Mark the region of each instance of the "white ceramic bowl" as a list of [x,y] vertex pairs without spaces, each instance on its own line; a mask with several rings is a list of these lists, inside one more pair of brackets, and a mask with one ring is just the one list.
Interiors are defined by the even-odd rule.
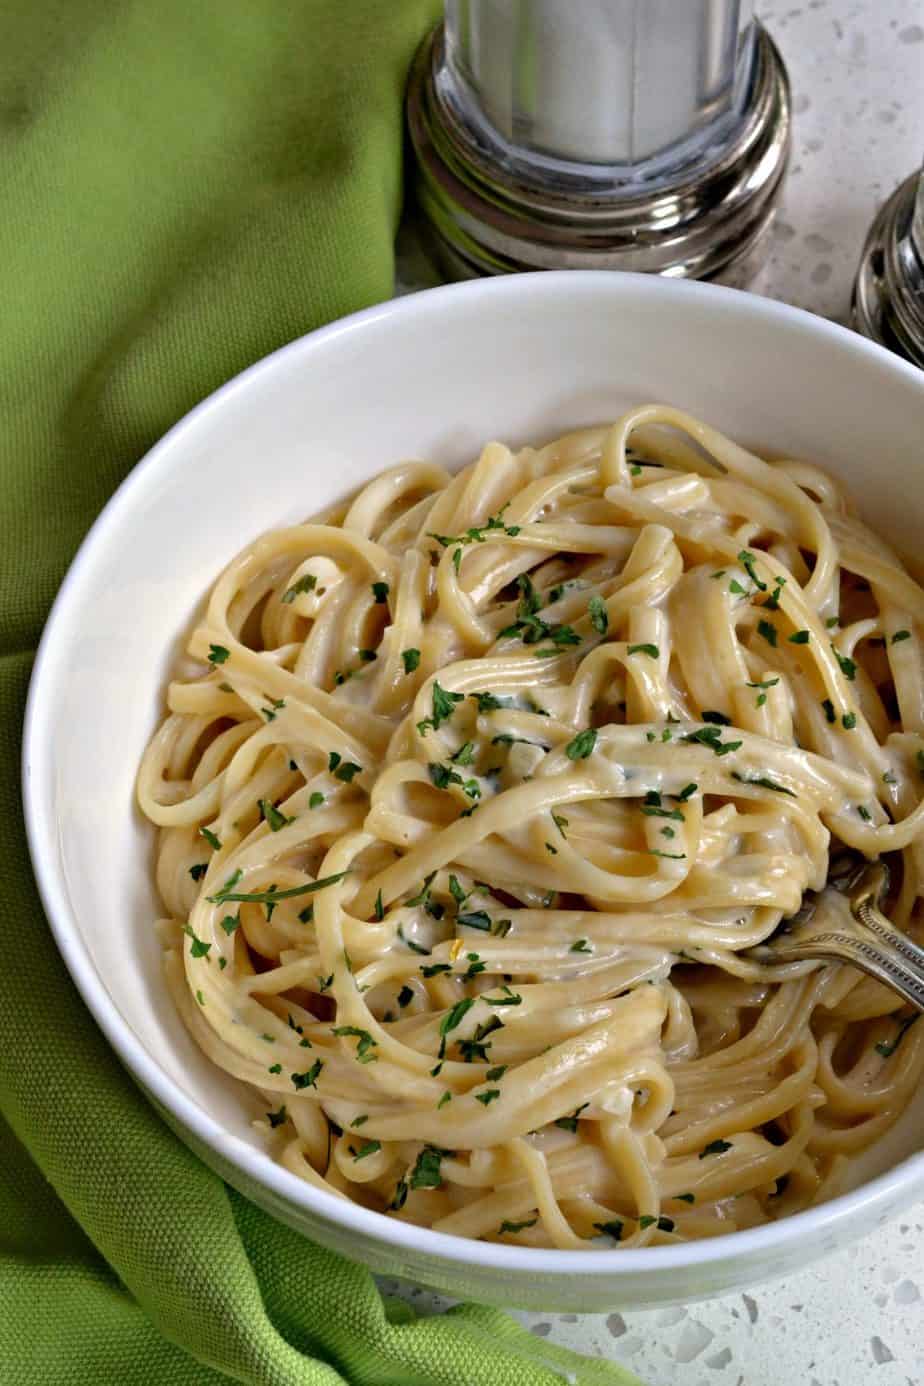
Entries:
[[854,1190],[822,1206],[772,1225],[694,1244],[640,1250],[576,1253],[480,1244],[405,1225],[318,1192],[269,1160],[248,1126],[254,1109],[236,1085],[207,1062],[187,1036],[164,989],[152,921],[159,911],[150,882],[151,837],[133,807],[133,780],[143,748],[159,716],[166,674],[194,608],[226,561],[258,533],[303,517],[408,454],[461,464],[493,436],[515,443],[552,436],[574,425],[612,419],[631,403],[658,399],[682,406],[751,445],[818,460],[849,482],[874,526],[912,553],[924,526],[924,375],[850,332],[775,302],[710,286],[618,273],[548,273],[461,284],[386,303],[291,344],[230,382],[178,424],[135,469],[96,522],[68,574],[45,630],[30,693],[24,745],[24,791],[33,862],[58,946],[90,1010],[121,1058],[179,1135],[235,1187],[304,1234],[390,1275],[408,1277],[460,1297],[545,1309],[590,1310],[701,1297],[801,1266],[891,1216],[924,1192],[924,1155],[916,1152],[922,1102],[853,1173]]

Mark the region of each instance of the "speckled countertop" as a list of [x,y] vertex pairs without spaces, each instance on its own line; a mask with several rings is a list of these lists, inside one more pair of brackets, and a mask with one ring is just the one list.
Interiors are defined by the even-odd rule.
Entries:
[[[795,134],[792,163],[767,262],[751,289],[846,323],[852,284],[865,234],[877,206],[918,163],[924,149],[924,0],[807,0],[759,4],[758,9],[788,64],[793,91]],[[900,1221],[791,1278],[687,1307],[584,1316],[520,1314],[534,1333],[583,1352],[625,1363],[649,1386],[922,1386],[924,1373],[924,1205],[917,1205]],[[401,279],[415,287],[428,280],[413,251],[405,251]],[[401,1290],[420,1308],[439,1309],[441,1301],[427,1292],[406,1287]]]

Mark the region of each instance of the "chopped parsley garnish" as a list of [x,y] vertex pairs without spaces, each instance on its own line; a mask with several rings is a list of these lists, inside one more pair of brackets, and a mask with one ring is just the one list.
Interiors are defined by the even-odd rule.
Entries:
[[699,1158],[703,1159],[710,1155],[722,1153],[732,1148],[732,1143],[719,1138],[710,1142],[699,1154]]
[[421,657],[421,653],[419,649],[412,647],[402,651],[401,656],[403,663],[405,674],[409,674],[417,670],[419,666]]
[[359,649],[358,653],[359,657],[362,662],[372,662],[378,659],[377,652],[373,649]]
[[441,724],[451,718],[455,709],[455,705],[463,700],[464,695],[443,689],[435,679],[432,689],[432,718],[425,719],[417,724],[419,734],[424,735],[429,728],[438,729]]
[[767,584],[759,578],[754,567],[755,559],[753,553],[743,548],[738,555],[738,560],[745,569],[750,579],[758,590],[763,591],[767,591]]
[[384,919],[385,911],[381,887],[377,894],[374,909],[374,916],[377,922]]
[[402,986],[397,998],[399,1007],[403,1009],[408,1005],[413,998],[414,993],[412,988],[406,984]]
[[757,631],[772,647],[776,647],[778,642],[778,634],[777,629],[773,623],[761,618],[758,622]]
[[826,628],[831,629],[835,627],[839,624],[839,616],[835,615],[826,619],[825,624]]
[[553,855],[558,855],[558,849],[554,845],[547,841],[545,843],[545,847],[548,852]]
[[890,643],[893,645],[911,638],[911,632],[906,629],[902,629],[893,633]]
[[268,1068],[268,1072],[272,1074],[280,1074],[282,1071],[282,1064],[277,1062]]
[[536,1225],[538,1217],[518,1222],[505,1219],[500,1225],[499,1230],[499,1235],[507,1233],[514,1234]]
[[579,1107],[569,1116],[563,1117],[555,1120],[554,1125],[560,1128],[573,1133],[577,1132],[577,1126],[580,1114],[590,1103],[584,1103]]
[[890,1042],[880,1042],[875,1045],[876,1052],[885,1058],[891,1057],[899,1046],[906,1032],[920,1018],[921,1012],[916,1012],[910,1016],[902,1018],[898,1023],[899,1027],[898,1032],[894,1040]]
[[662,806],[661,796],[658,791],[650,790],[646,794],[644,803],[641,810],[644,815],[659,817],[685,822],[683,813],[678,809],[667,809]]
[[654,659],[658,659],[660,652],[658,646],[652,643],[642,643],[638,644],[629,645],[627,649],[627,655],[642,654]]
[[304,575],[285,591],[281,598],[282,604],[291,604],[299,594],[312,592],[317,587],[317,579],[316,575],[309,573]]
[[676,1200],[692,1204],[695,1202],[695,1195],[691,1192],[685,1192],[674,1196]]
[[483,526],[470,527],[463,535],[456,536],[442,535],[431,532],[427,536],[434,539],[444,548],[454,545],[460,545],[485,542],[488,535],[493,536],[493,532],[502,533],[514,538],[520,533],[521,527],[517,525],[507,526],[503,521],[502,517],[510,502],[508,501],[495,516],[489,517]]
[[209,649],[209,663],[213,665],[219,665],[225,663],[230,656],[230,652],[226,647],[216,644],[210,644]]
[[623,1227],[623,1223],[619,1220],[613,1220],[601,1223],[595,1222],[593,1225],[594,1229],[604,1235],[608,1235],[618,1242],[621,1238]]
[[429,956],[432,951],[404,935],[403,928],[400,924],[397,930],[397,935],[406,945],[411,951],[419,955],[424,955]]
[[801,629],[796,631],[788,637],[789,643],[803,645],[807,645],[810,641],[810,632],[806,629]]
[[596,730],[592,728],[587,728],[574,736],[565,747],[565,753],[570,760],[575,761],[589,757],[593,751],[596,744],[597,736]]
[[485,1076],[487,1081],[495,1082],[500,1080],[507,1070],[508,1065],[500,1065],[490,1069]]
[[731,725],[732,719],[728,716],[720,711],[714,710],[704,710],[701,715],[704,722],[724,726]]
[[872,815],[869,810],[863,805],[857,805],[857,811],[862,820],[870,823]]
[[260,710],[266,718],[268,723],[275,719],[277,711],[285,707],[285,699],[276,699],[270,698],[269,701],[272,707],[262,707]]
[[309,905],[299,912],[298,917],[299,921],[306,924],[313,922],[314,916],[314,905]]
[[709,747],[717,755],[722,756],[740,748],[742,744],[741,740],[726,742],[721,742],[719,729],[713,725],[707,725],[694,732],[684,735],[681,739],[685,742],[697,742]]
[[309,802],[309,809],[313,810],[321,806],[325,800],[324,794],[319,791],[315,791],[310,795]]
[[675,1228],[675,1224],[673,1220],[666,1216],[656,1217],[652,1215],[642,1215],[638,1220],[639,1228],[644,1229],[656,1224],[658,1230],[669,1232],[673,1232]]
[[855,713],[851,712],[842,716],[842,725],[845,730],[850,730],[855,728],[857,724],[857,717]]
[[682,802],[687,801],[698,789],[698,785],[695,783],[689,783],[684,787],[676,797]]
[[443,1092],[437,1104],[437,1110],[439,1110],[452,1100],[452,1092],[447,1090]]
[[554,812],[552,814],[553,820],[562,837],[566,837],[565,829],[569,824],[569,820],[565,817]]
[[199,835],[216,851],[221,850],[222,844],[216,834],[207,828],[199,828]]
[[829,724],[834,724],[836,721],[836,716],[833,704],[829,698],[821,699],[821,705],[825,713],[826,719]]
[[732,778],[742,783],[758,786],[795,798],[799,797],[793,791],[766,776],[748,776],[732,771]]
[[216,895],[208,897],[210,903],[239,902],[261,903],[274,906],[285,899],[312,893],[338,883],[346,877],[347,871],[340,872],[305,885],[282,890],[272,888],[263,892],[234,892],[232,883],[236,884],[241,874],[239,870],[220,890]]
[[358,1161],[381,1150],[381,1141],[372,1139],[366,1141],[356,1150],[352,1145],[348,1148],[353,1157],[354,1161]]
[[599,595],[595,595],[590,598],[589,605],[589,613],[592,626],[600,635],[606,635],[608,628],[608,614],[606,604]]
[[779,676],[762,681],[748,681],[745,686],[756,689],[765,690],[777,685],[780,681]]
[[746,597],[750,595],[749,591],[736,579],[733,578],[729,586],[729,590],[734,594],[742,597]]
[[467,1013],[475,1003],[474,998],[466,997],[458,1001],[453,1006],[444,1016],[440,1024],[439,1033],[443,1038],[459,1025]]
[[308,1070],[303,1073],[292,1072],[291,1081],[298,1091],[317,1086],[317,1080],[324,1066],[322,1060],[317,1059]]
[[203,878],[208,869],[207,863],[198,863],[189,868],[189,874],[193,881],[197,882]]
[[226,934],[230,936],[240,927],[240,919],[239,914],[237,916],[227,915],[220,921],[220,925]]
[[400,1179],[396,1185],[395,1192],[389,1207],[390,1210],[400,1210],[406,1202],[408,1193],[408,1185],[405,1179]]
[[188,923],[184,927],[183,932],[190,938],[191,942],[190,951],[191,957],[196,958],[208,957],[212,944],[198,938]]
[[586,938],[580,938],[570,945],[569,952],[576,953],[592,953],[593,951]]
[[488,1062],[487,1050],[490,1046],[491,1042],[484,1043],[488,1035],[499,1029],[503,1028],[502,1022],[495,1015],[488,1020],[478,1024],[471,1039],[464,1039],[457,1041],[459,1052],[465,1062],[471,1063],[477,1060]]
[[671,853],[656,849],[647,849],[647,853],[656,857],[667,859],[680,860],[686,859],[686,853]]
[[382,581],[376,581],[371,584],[375,604],[386,604],[389,592],[389,585]]
[[368,1121],[368,1114],[360,1114],[350,1122],[351,1128],[359,1128]]
[[410,1175],[409,1184],[412,1189],[439,1187],[442,1182],[440,1171],[441,1161],[446,1152],[431,1146],[427,1146],[420,1153]]
[[500,1097],[500,1090],[495,1088],[489,1089],[482,1093],[475,1094],[475,1099],[485,1106],[488,1106],[492,1101]]
[[841,654],[833,644],[831,647],[836,658],[842,673],[847,680],[854,681],[856,674],[856,663],[848,657]]
[[437,975],[445,973],[449,973],[453,970],[450,964],[441,962],[431,965],[422,965],[420,971],[425,978],[430,978]]
[[449,874],[449,892],[458,905],[462,905],[467,898],[468,894],[463,888],[454,874]]
[[362,773],[362,767],[356,763],[350,762],[345,762],[338,765],[334,772],[335,778],[346,783],[351,783],[354,777],[358,774]]
[[456,921],[457,925],[465,926],[484,931],[490,931],[492,922],[486,911],[480,910],[457,914]]
[[460,568],[462,557],[462,548],[457,548],[453,551],[451,559],[457,578],[460,573]]
[[268,799],[259,799],[258,806],[261,816],[267,823],[270,829],[274,833],[284,828],[295,820],[286,816]]
[[484,1000],[488,1004],[494,1006],[514,1006],[522,1004],[522,996],[512,991],[509,986],[503,984],[501,988],[504,995],[498,998],[483,995],[480,999]]
[[269,1112],[266,1114],[271,1128],[275,1129],[284,1123],[287,1118],[287,1112],[284,1103],[276,1112]]
[[499,697],[489,692],[477,692],[469,695],[472,699],[476,701],[478,713],[484,713],[502,708],[513,707],[514,699],[510,697]]

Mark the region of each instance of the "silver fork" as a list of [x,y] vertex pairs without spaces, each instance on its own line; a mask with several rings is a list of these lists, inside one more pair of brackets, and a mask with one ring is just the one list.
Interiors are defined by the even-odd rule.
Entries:
[[809,960],[834,960],[849,963],[893,989],[918,1010],[924,1012],[924,950],[888,920],[877,907],[888,888],[889,872],[883,861],[869,862],[846,848],[832,857],[827,883],[822,892],[806,891],[800,911],[784,922],[770,940],[743,953],[764,965]]

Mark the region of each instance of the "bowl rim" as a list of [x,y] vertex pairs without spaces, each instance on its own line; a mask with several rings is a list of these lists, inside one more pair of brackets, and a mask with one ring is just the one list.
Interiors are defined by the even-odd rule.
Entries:
[[575,271],[543,271],[447,284],[384,301],[294,339],[230,378],[180,418],[129,471],[90,527],[71,562],[48,614],[34,663],[25,709],[21,772],[26,833],[37,886],[57,948],[88,1010],[122,1063],[150,1097],[215,1156],[282,1202],[366,1239],[450,1265],[545,1277],[572,1274],[602,1278],[677,1272],[734,1260],[761,1261],[819,1236],[856,1213],[870,1220],[906,1193],[913,1198],[924,1185],[924,1150],[916,1152],[852,1190],[780,1220],[699,1240],[655,1247],[578,1251],[489,1244],[402,1222],[315,1188],[227,1130],[166,1074],[121,1016],[80,937],[79,926],[54,860],[55,816],[38,787],[47,783],[50,739],[45,730],[53,716],[53,665],[56,639],[105,545],[144,480],[175,452],[177,444],[209,414],[293,357],[323,351],[330,342],[383,321],[412,318],[428,308],[487,297],[516,299],[540,291],[554,300],[556,294],[601,291],[601,301],[615,293],[701,301],[814,335],[819,344],[846,348],[881,373],[903,380],[924,397],[924,372],[847,328],[794,306],[726,286],[633,273],[601,270]]

